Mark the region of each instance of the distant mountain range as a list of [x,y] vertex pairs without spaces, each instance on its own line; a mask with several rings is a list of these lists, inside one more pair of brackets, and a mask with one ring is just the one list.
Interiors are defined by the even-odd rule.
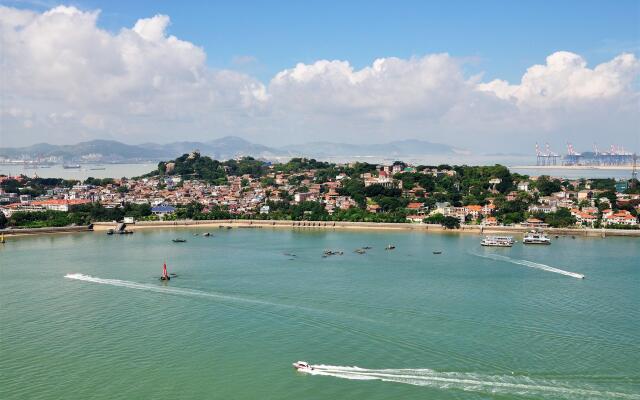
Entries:
[[0,148],[0,157],[13,159],[22,158],[35,158],[58,157],[67,162],[97,161],[102,162],[133,162],[171,159],[197,149],[202,154],[220,160],[234,158],[240,156],[251,156],[255,158],[274,159],[301,156],[323,159],[339,157],[343,158],[374,157],[395,158],[436,154],[442,155],[459,153],[459,150],[447,145],[414,139],[397,141],[381,144],[350,144],[326,142],[317,142],[279,147],[270,147],[250,142],[236,136],[228,136],[222,138],[204,142],[196,142],[184,141],[165,144],[149,143],[131,145],[109,140],[94,140],[71,145],[54,145],[43,143],[17,148]]

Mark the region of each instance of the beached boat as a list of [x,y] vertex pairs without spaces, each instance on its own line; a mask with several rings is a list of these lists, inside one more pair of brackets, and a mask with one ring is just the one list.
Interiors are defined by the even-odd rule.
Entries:
[[547,245],[551,244],[551,239],[544,234],[543,232],[539,231],[532,230],[525,235],[523,239],[523,244],[542,244]]
[[482,239],[480,244],[483,246],[492,247],[512,247],[514,243],[513,237],[509,236],[487,236]]

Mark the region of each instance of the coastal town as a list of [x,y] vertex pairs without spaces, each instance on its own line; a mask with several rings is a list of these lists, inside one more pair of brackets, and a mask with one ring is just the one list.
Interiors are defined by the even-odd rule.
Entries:
[[[247,157],[220,163],[193,151],[173,161],[160,163],[157,171],[132,179],[89,179],[77,181],[20,176],[0,176],[0,206],[2,227],[41,227],[91,223],[99,221],[125,220],[228,219],[266,219],[285,220],[438,223],[450,228],[466,225],[494,226],[515,225],[534,228],[571,227],[637,229],[640,194],[633,181],[595,180],[562,180],[546,176],[534,177],[511,174],[506,167],[430,166],[414,166],[398,161],[390,165],[378,165],[362,163],[334,164],[299,158],[284,164],[272,164]],[[65,213],[77,218],[64,218]]]

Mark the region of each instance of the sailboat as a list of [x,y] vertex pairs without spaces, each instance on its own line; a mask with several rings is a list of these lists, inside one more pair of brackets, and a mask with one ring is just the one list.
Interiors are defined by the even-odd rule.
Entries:
[[166,281],[170,280],[170,277],[168,273],[167,274],[167,270],[166,261],[163,266],[163,272],[161,278],[160,276],[160,280]]

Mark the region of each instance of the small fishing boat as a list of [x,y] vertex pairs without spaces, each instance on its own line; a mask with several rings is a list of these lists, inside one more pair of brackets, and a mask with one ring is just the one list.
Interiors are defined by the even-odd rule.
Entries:
[[210,233],[208,232],[206,232],[201,236],[208,237],[210,236]]
[[186,242],[186,239],[180,238],[176,238],[171,240],[175,243],[182,243]]
[[443,254],[442,253],[442,251],[433,251],[432,253],[435,255]]
[[357,249],[356,248],[355,253],[360,254],[364,254],[367,252],[363,249]]
[[110,229],[108,230],[107,230],[106,234],[109,235],[113,235],[115,231],[114,229]]
[[393,245],[390,244],[386,246],[385,250],[393,250],[397,247],[394,245]]
[[367,250],[371,249],[373,248],[369,246],[365,246],[363,247],[362,248],[362,249]]

